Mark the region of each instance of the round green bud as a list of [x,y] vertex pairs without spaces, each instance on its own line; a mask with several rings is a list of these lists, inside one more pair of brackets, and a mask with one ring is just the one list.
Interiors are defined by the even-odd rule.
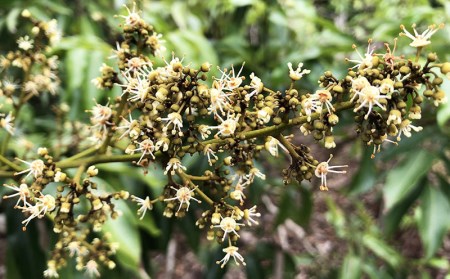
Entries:
[[404,75],[408,74],[412,71],[411,70],[410,68],[406,66],[402,66],[400,69],[400,73]]
[[437,56],[436,53],[429,53],[427,56],[427,60],[431,62],[435,62],[437,60]]
[[447,74],[450,73],[450,62],[446,62],[444,63],[443,63],[440,69],[441,69],[441,73],[443,74]]

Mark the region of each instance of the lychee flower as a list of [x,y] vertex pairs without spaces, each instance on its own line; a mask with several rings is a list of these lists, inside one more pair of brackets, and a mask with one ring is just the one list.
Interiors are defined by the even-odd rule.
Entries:
[[193,197],[192,193],[194,192],[197,187],[193,189],[189,189],[188,187],[182,187],[178,189],[171,186],[170,188],[171,188],[176,191],[175,197],[164,199],[164,201],[168,201],[177,200],[180,204],[178,209],[174,216],[176,216],[181,209],[183,204],[187,204],[186,211],[190,210],[189,209],[190,203],[190,200],[193,200],[199,203],[201,203],[201,201]]
[[204,149],[203,151],[204,155],[206,155],[207,156],[209,165],[211,166],[213,165],[211,157],[212,157],[216,160],[218,160],[218,158],[215,154],[215,152],[211,149],[211,145],[209,144],[207,144]]
[[271,136],[266,137],[265,148],[272,156],[277,157],[278,157],[278,147],[280,147],[287,153],[289,153],[285,146],[281,144],[279,140]]
[[134,1],[132,10],[130,10],[125,4],[124,6],[126,9],[128,13],[128,15],[126,16],[119,16],[125,19],[125,26],[134,27],[135,27],[144,23],[144,21],[136,10],[136,4]]
[[[4,128],[9,134],[14,135],[14,118],[11,113],[10,111],[7,116],[3,118],[0,119],[0,127]],[[0,116],[5,116],[2,114],[0,114]]]
[[170,175],[175,175],[176,172],[179,171],[181,172],[182,170],[186,171],[188,169],[184,166],[183,166],[178,158],[174,158],[170,159],[166,167],[164,174],[165,176],[169,172],[172,174]]
[[392,109],[389,114],[389,116],[387,120],[387,124],[390,125],[391,123],[395,125],[397,125],[401,124],[402,120],[401,113],[400,111],[396,109]]
[[329,172],[334,173],[346,173],[346,171],[342,170],[341,171],[333,169],[338,168],[348,167],[348,165],[334,166],[330,166],[329,163],[333,156],[331,154],[330,157],[326,162],[322,162],[318,164],[315,170],[315,173],[316,177],[321,178],[321,183],[320,190],[324,191],[328,190],[326,177]]
[[36,178],[42,175],[45,168],[45,165],[43,161],[39,159],[29,162],[27,162],[18,158],[15,158],[18,160],[28,165],[30,167],[20,172],[15,173],[15,175],[18,175],[29,172],[28,173],[25,177],[26,178],[31,174],[33,174],[34,178]]
[[59,278],[59,275],[56,268],[55,261],[53,260],[51,260],[47,262],[47,268],[43,273],[44,277],[49,278]]
[[368,111],[366,115],[365,114],[365,119],[367,119],[375,105],[379,107],[383,110],[387,109],[380,103],[380,99],[390,99],[390,96],[386,95],[382,95],[379,88],[374,86],[365,86],[359,93],[357,90],[356,95],[360,96],[359,97],[358,102],[361,104],[356,108],[354,109],[354,113],[355,112],[359,110],[363,107],[368,107]]
[[238,265],[241,263],[245,266],[246,264],[241,254],[237,252],[239,248],[231,245],[228,247],[223,249],[223,253],[224,251],[226,254],[222,260],[216,262],[217,264],[221,264],[221,268],[223,268],[228,262],[231,256],[232,257],[233,257],[236,264]]
[[405,36],[411,39],[412,41],[410,44],[410,46],[418,48],[421,48],[430,44],[431,44],[430,37],[434,34],[440,29],[444,28],[444,24],[442,22],[437,29],[435,24],[428,26],[428,28],[421,34],[418,33],[416,29],[416,24],[413,24],[412,26],[414,33],[414,35],[407,31],[404,25],[399,26],[404,31],[400,33],[400,36]]
[[163,121],[167,122],[165,126],[163,128],[163,132],[167,132],[169,128],[169,125],[173,124],[173,127],[171,131],[172,135],[175,135],[177,132],[178,130],[178,135],[183,137],[183,133],[181,129],[183,126],[182,118],[180,114],[176,112],[175,112],[168,114],[169,115],[165,118],[161,118],[161,121]]
[[368,45],[366,53],[365,53],[363,57],[358,50],[356,45],[354,44],[353,43],[352,47],[356,52],[360,59],[361,60],[347,59],[346,60],[346,61],[354,63],[356,63],[356,65],[350,68],[352,69],[356,68],[360,69],[367,68],[372,68],[373,64],[372,62],[373,58],[373,53],[375,49],[374,48],[370,49],[372,41],[370,38],[368,41]]
[[235,70],[233,65],[231,65],[232,70],[228,73],[226,72],[226,68],[223,72],[220,68],[218,70],[222,72],[222,76],[221,78],[217,80],[222,86],[224,90],[228,90],[231,91],[234,89],[238,88],[241,84],[243,80],[243,79],[240,75],[242,71],[245,64],[245,62],[244,62],[241,67],[238,73],[236,74]]
[[23,183],[19,186],[11,185],[4,184],[4,186],[13,190],[17,192],[10,195],[5,195],[4,194],[3,199],[6,199],[14,197],[19,196],[19,197],[16,204],[15,205],[16,208],[22,200],[24,208],[28,204],[27,199],[28,198],[30,197],[30,191],[27,185]]
[[313,112],[316,112],[321,113],[322,109],[322,104],[316,97],[318,96],[312,95],[311,96],[306,98],[301,101],[301,106],[303,110],[304,110],[307,117],[307,122],[311,121],[311,116]]
[[131,195],[132,201],[136,202],[140,207],[137,212],[138,212],[138,215],[141,215],[140,220],[142,220],[143,219],[145,215],[147,210],[152,210],[153,206],[148,196],[144,199]]
[[37,218],[35,217],[40,218],[44,217],[46,213],[52,211],[56,206],[55,198],[53,196],[46,194],[48,195],[42,196],[39,198],[35,198],[35,202],[36,201],[35,205],[26,204],[26,206],[22,207],[17,207],[21,209],[22,209],[23,212],[27,212],[31,214],[28,218],[22,221],[22,224],[24,224],[23,230],[25,231],[28,224],[32,219]]
[[138,122],[137,120],[133,120],[130,113],[129,118],[129,122],[127,119],[123,118],[122,119],[124,123],[124,125],[116,127],[116,130],[122,129],[126,129],[124,133],[118,138],[118,140],[122,139],[124,136],[128,135],[131,137],[130,138],[134,139],[138,137],[140,132],[139,131],[138,126]]
[[23,37],[20,37],[17,41],[18,47],[26,51],[32,49],[33,47],[34,40],[29,38],[29,36],[27,35]]
[[231,217],[225,217],[224,219],[223,217],[219,225],[212,226],[221,228],[224,232],[224,234],[222,238],[222,241],[224,241],[227,235],[231,233],[233,233],[238,237],[240,237],[236,230],[238,227],[243,225],[245,224],[237,223],[236,220]]
[[288,62],[287,65],[289,69],[289,77],[294,81],[300,80],[305,74],[309,74],[311,71],[307,69],[303,69],[302,71],[303,63],[299,63],[296,70],[293,69],[293,66],[291,62]]
[[250,84],[250,88],[252,89],[254,89],[245,95],[245,100],[249,102],[250,98],[262,92],[264,85],[259,77],[258,77],[252,72],[250,75],[251,80]]
[[146,154],[147,155],[151,155],[154,160],[155,158],[154,154],[153,156],[154,149],[155,151],[155,146],[152,140],[148,139],[146,139],[141,142],[137,143],[139,144],[139,147],[133,151],[141,151],[142,153],[142,154],[138,162],[138,164],[139,164]]
[[401,139],[401,135],[403,134],[407,137],[411,137],[411,130],[418,132],[424,129],[420,126],[416,126],[412,125],[410,120],[406,119],[404,120],[403,120],[399,126],[399,132],[397,137],[397,141],[400,141]]
[[247,225],[252,226],[252,223],[256,225],[260,224],[257,222],[259,221],[254,220],[253,217],[258,217],[258,219],[261,215],[260,213],[256,212],[256,208],[257,206],[255,205],[249,209],[245,209],[244,212],[243,219],[247,221]]
[[222,135],[226,137],[226,136],[230,136],[234,134],[235,130],[237,127],[240,114],[236,115],[228,115],[228,116],[224,121],[223,119],[219,117],[219,119],[223,122],[218,126],[214,126],[208,127],[211,129],[217,129],[220,131],[215,135],[217,136]]
[[84,273],[90,277],[100,277],[100,274],[98,270],[98,265],[96,261],[94,260],[89,260],[86,264],[84,268],[85,268],[86,272]]

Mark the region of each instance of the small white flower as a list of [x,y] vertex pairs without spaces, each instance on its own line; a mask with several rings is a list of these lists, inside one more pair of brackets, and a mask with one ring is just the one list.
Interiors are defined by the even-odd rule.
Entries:
[[241,67],[237,75],[234,68],[232,64],[231,66],[232,70],[227,74],[225,69],[223,72],[220,68],[218,69],[222,72],[222,76],[218,81],[223,87],[224,90],[228,90],[231,91],[239,87],[242,83],[243,79],[240,75],[242,71],[245,64],[245,62],[244,62]]
[[361,104],[358,107],[354,109],[354,113],[355,112],[359,110],[363,107],[368,107],[368,111],[364,118],[367,119],[375,105],[379,107],[383,110],[387,110],[386,109],[379,101],[382,99],[390,99],[390,96],[386,95],[382,95],[378,87],[372,86],[365,86],[360,92],[356,92],[355,96],[352,99],[357,95],[359,96],[358,102]]
[[235,130],[237,127],[240,114],[236,115],[228,115],[228,116],[224,121],[223,119],[219,117],[219,119],[223,122],[218,126],[210,127],[210,129],[217,129],[220,131],[215,135],[217,136],[221,135],[226,137],[234,134]]
[[165,126],[163,128],[163,132],[167,132],[171,123],[173,126],[173,127],[171,131],[172,135],[175,135],[177,132],[178,130],[178,134],[180,137],[183,136],[183,133],[181,129],[183,127],[183,123],[182,118],[180,114],[176,112],[175,112],[168,114],[169,115],[165,118],[161,118],[161,121],[163,121],[167,122]]
[[435,24],[428,26],[428,28],[421,34],[418,33],[416,29],[416,24],[413,24],[412,26],[414,33],[414,35],[407,31],[404,25],[399,26],[404,31],[400,33],[400,36],[405,36],[411,39],[412,41],[409,46],[420,48],[428,45],[431,44],[430,37],[434,34],[440,29],[444,28],[444,24],[442,22],[437,29]]
[[351,84],[352,84],[352,88],[355,92],[359,92],[366,87],[371,85],[369,81],[363,76],[359,76],[355,79],[352,79]]
[[221,266],[222,269],[228,262],[231,256],[232,257],[233,257],[236,264],[238,265],[241,263],[245,266],[246,264],[241,254],[236,251],[238,251],[238,247],[232,246],[231,245],[228,247],[223,249],[223,253],[224,251],[226,254],[222,260],[215,262],[218,264],[222,263]]
[[140,219],[141,221],[144,217],[147,211],[148,210],[152,210],[153,206],[148,196],[144,199],[137,197],[133,195],[132,197],[131,195],[132,201],[133,201],[137,203],[140,207],[138,210],[138,215],[141,215]]
[[5,195],[4,194],[3,199],[6,199],[14,197],[19,196],[19,197],[16,204],[15,203],[15,207],[18,207],[20,201],[23,201],[23,205],[24,207],[28,205],[27,198],[31,197],[30,196],[30,191],[27,185],[23,183],[19,185],[19,187],[14,185],[10,185],[4,184],[4,186],[13,190],[17,192],[16,193],[9,195]]
[[206,155],[207,156],[209,165],[212,166],[213,164],[211,158],[212,157],[216,160],[218,160],[218,158],[215,154],[215,152],[211,149],[211,145],[209,144],[207,144],[204,149],[203,151],[204,155]]
[[322,162],[318,164],[315,170],[315,176],[321,178],[321,183],[320,190],[328,190],[326,177],[329,172],[336,173],[346,173],[346,171],[342,171],[334,170],[333,169],[337,168],[348,167],[347,165],[335,166],[330,166],[329,163],[331,159],[334,156],[330,155],[330,157],[326,162]]
[[260,213],[256,212],[256,205],[249,209],[245,209],[243,218],[246,220],[247,220],[247,224],[250,226],[252,226],[252,223],[256,225],[260,224],[255,220],[254,221],[253,217],[258,217],[258,219],[261,215]]
[[270,122],[271,116],[273,114],[273,110],[272,109],[268,107],[264,107],[263,109],[259,110],[258,109],[257,116],[258,120],[262,123],[266,123]]
[[289,69],[289,76],[292,80],[296,81],[301,79],[305,74],[309,74],[311,71],[307,69],[300,69],[303,67],[303,63],[299,63],[297,69],[295,70],[294,71],[293,66],[291,62],[290,61],[287,65]]
[[250,98],[262,92],[264,85],[259,77],[258,77],[252,72],[250,75],[251,80],[250,84],[250,88],[252,89],[254,89],[245,95],[245,100],[249,102]]
[[69,251],[69,256],[72,257],[75,255],[79,256],[81,251],[80,248],[80,242],[78,241],[72,241],[67,245],[66,249],[70,250]]
[[55,261],[53,260],[51,260],[47,262],[47,268],[43,273],[44,277],[49,278],[59,278],[59,275],[56,269]]
[[36,178],[42,175],[45,167],[45,165],[43,161],[39,159],[29,162],[27,162],[18,158],[15,158],[18,160],[28,165],[30,167],[29,168],[14,174],[17,175],[22,174],[28,172],[28,174],[24,177],[26,178],[31,174],[33,174],[34,178]]
[[128,13],[128,15],[126,16],[119,16],[125,19],[125,25],[131,27],[137,27],[138,25],[142,25],[144,22],[140,15],[138,11],[136,11],[136,4],[134,1],[132,10],[130,10],[125,4],[124,6],[126,9]]
[[187,205],[186,210],[187,212],[189,210],[190,202],[191,199],[199,203],[201,203],[201,201],[193,197],[192,193],[194,192],[197,187],[193,189],[189,189],[188,187],[182,187],[178,189],[171,186],[170,188],[171,188],[176,191],[175,197],[164,199],[164,201],[168,201],[177,200],[180,204],[178,209],[174,216],[178,216],[178,213],[182,207],[183,203]]
[[26,204],[26,206],[22,207],[17,207],[21,209],[22,209],[23,212],[27,212],[31,215],[26,219],[22,221],[22,224],[24,224],[23,230],[25,231],[28,224],[32,219],[37,218],[35,217],[40,218],[44,217],[46,213],[53,210],[56,206],[55,198],[53,196],[46,194],[48,195],[42,196],[39,198],[35,198],[36,203],[35,204],[35,205]]
[[32,49],[33,47],[34,40],[29,38],[29,36],[27,35],[23,37],[20,37],[17,41],[18,47],[26,51]]
[[247,176],[248,180],[252,182],[253,181],[255,177],[259,177],[260,179],[265,180],[266,178],[265,174],[263,174],[260,170],[255,167],[253,167],[249,172],[249,174]]
[[349,62],[356,63],[356,65],[350,68],[355,68],[362,69],[367,68],[369,69],[373,67],[373,62],[372,64],[373,57],[373,53],[375,49],[376,48],[370,48],[372,41],[370,38],[368,41],[368,45],[367,50],[363,57],[358,50],[355,44],[352,45],[352,47],[356,52],[360,59],[361,60],[355,60],[345,59]]
[[303,110],[304,110],[307,117],[307,121],[311,121],[311,116],[313,112],[316,112],[321,113],[322,109],[322,105],[320,101],[317,99],[317,95],[310,95],[312,96],[306,98],[301,101],[301,106]]
[[93,260],[89,260],[86,264],[84,268],[85,268],[86,272],[86,274],[90,277],[100,277],[100,274],[98,270],[98,264]]
[[138,162],[137,163],[139,164],[146,154],[147,155],[151,155],[154,160],[155,158],[155,157],[153,153],[155,149],[155,146],[152,140],[148,139],[146,139],[138,143],[139,145],[140,146],[133,151],[141,151],[142,153],[142,154]]
[[387,120],[387,124],[390,125],[391,123],[395,125],[397,125],[401,124],[402,120],[401,113],[400,111],[396,109],[392,109],[389,114],[389,116]]
[[208,138],[210,136],[211,132],[209,128],[209,126],[205,125],[200,125],[198,128],[198,130],[200,134],[202,139],[204,140]]
[[407,137],[411,137],[411,130],[418,132],[424,129],[420,126],[416,126],[412,125],[410,120],[406,119],[404,120],[403,120],[399,126],[399,132],[397,137],[397,141],[400,141],[401,139],[401,135],[403,134]]
[[[10,111],[7,116],[3,118],[0,119],[0,126],[6,130],[9,134],[14,135],[14,118],[11,113]],[[0,116],[5,116],[1,114],[0,114]]]
[[178,158],[173,158],[171,159],[170,159],[166,167],[166,169],[164,173],[166,176],[168,172],[170,172],[172,176],[173,174],[174,176],[177,171],[177,170],[182,171],[182,170],[186,171],[188,169],[184,166],[183,166]]
[[124,136],[128,135],[133,139],[137,138],[139,136],[139,132],[137,130],[138,125],[138,121],[132,119],[131,114],[129,116],[129,121],[124,118],[122,118],[124,125],[120,126],[117,127],[116,130],[121,129],[126,129],[124,133],[118,138],[118,140],[122,139]]
[[235,219],[231,217],[227,217],[223,218],[221,217],[222,219],[219,225],[212,226],[214,227],[218,227],[224,231],[224,234],[222,238],[222,241],[224,241],[227,235],[231,233],[233,233],[238,237],[240,237],[236,230],[238,226],[242,226],[245,224],[237,223]]

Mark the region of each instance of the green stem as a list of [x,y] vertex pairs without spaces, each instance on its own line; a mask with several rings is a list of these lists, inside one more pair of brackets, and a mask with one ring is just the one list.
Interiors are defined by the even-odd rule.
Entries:
[[18,172],[22,170],[23,169],[19,166],[10,161],[6,158],[4,156],[0,155],[0,162],[1,162],[8,166],[12,169]]
[[291,143],[281,134],[275,137],[280,141],[280,143],[284,145],[289,152],[290,156],[291,154],[292,159],[299,160],[300,158],[300,156],[298,154],[294,149]]
[[[127,103],[128,92],[121,97],[121,102],[120,100],[119,106],[114,117],[112,127],[117,127],[121,119],[122,113]],[[111,125],[108,130],[107,135],[102,145],[98,150],[99,155],[100,154],[104,154],[107,150],[107,149],[110,144],[113,134],[111,131]]]
[[81,152],[74,155],[59,162],[61,164],[65,164],[65,163],[79,159],[92,154],[96,152],[98,149],[98,148],[94,146],[95,147],[91,147]]

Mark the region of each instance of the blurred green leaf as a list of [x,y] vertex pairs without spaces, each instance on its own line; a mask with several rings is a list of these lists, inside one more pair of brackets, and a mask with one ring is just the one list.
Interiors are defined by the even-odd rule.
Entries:
[[350,253],[349,252],[344,259],[340,272],[339,278],[342,279],[356,279],[361,278],[361,270],[362,260],[361,258]]
[[385,203],[385,209],[390,210],[395,205],[406,197],[414,188],[421,177],[427,173],[431,166],[434,156],[423,149],[407,157],[401,165],[389,171],[383,191],[383,195]]
[[399,268],[403,261],[403,260],[400,254],[381,239],[369,234],[363,235],[363,245],[373,252],[376,255],[388,263],[394,268]]
[[450,205],[444,194],[440,190],[429,185],[422,194],[420,207],[421,211],[420,217],[418,221],[419,231],[421,238],[425,248],[425,257],[430,258],[434,255],[436,251],[440,246],[450,224],[450,219],[448,214],[442,214],[445,212],[450,212]]
[[10,10],[6,18],[6,25],[10,33],[15,33],[18,19],[21,12],[21,9],[19,8],[12,8],[14,9]]
[[353,176],[352,180],[348,189],[349,194],[360,194],[365,192],[371,189],[374,185],[376,181],[377,176],[376,174],[375,161],[366,158],[370,158],[371,152],[370,148],[366,148],[364,154],[361,155],[361,161],[359,165],[359,169],[355,176]]

